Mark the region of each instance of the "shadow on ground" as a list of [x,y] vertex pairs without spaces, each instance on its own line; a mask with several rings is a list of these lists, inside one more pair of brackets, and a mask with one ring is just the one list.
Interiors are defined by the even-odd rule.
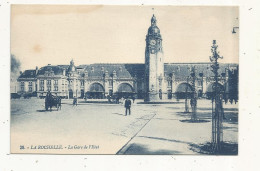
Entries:
[[[224,108],[224,111],[234,111],[232,112],[237,111],[238,111],[238,108]],[[212,110],[212,108],[205,108],[201,107],[203,108],[200,107],[197,109],[202,110]]]
[[213,155],[238,155],[238,144],[229,142],[222,142],[221,148],[222,149],[216,152],[213,149],[212,143],[210,142],[208,142],[204,144],[198,144],[200,145],[194,144],[190,144],[190,150],[191,150],[198,153],[202,154]]
[[[198,120],[206,120],[211,119],[211,113],[207,112],[198,112],[197,115]],[[191,118],[192,113],[190,111],[189,113],[185,112],[176,112],[177,115],[183,117]]]
[[183,102],[176,102],[162,101],[163,102],[159,101],[157,102],[137,102],[137,104],[176,104],[185,103]]
[[169,155],[178,154],[181,152],[170,150],[152,150],[147,147],[147,146],[139,144],[133,143],[135,144],[131,144],[125,152],[124,154],[131,155]]
[[51,110],[50,109],[48,110],[35,110],[38,112],[55,112],[60,111],[55,108]]
[[165,107],[168,109],[183,109],[180,107]]
[[50,110],[46,111],[47,110],[35,110],[38,112],[50,112]]
[[[223,122],[225,123],[234,124],[238,124],[238,112],[234,111],[235,112],[228,112],[224,111],[224,115]],[[200,120],[211,120],[212,118],[212,113],[210,112],[198,112],[197,114],[197,118]],[[180,112],[176,112],[177,115],[182,117],[186,117],[190,118],[191,117],[191,113]]]
[[111,113],[114,114],[124,116],[125,116],[125,114],[117,113]]
[[203,123],[210,122],[210,120],[196,119],[197,120],[187,119],[185,120],[180,120],[180,122],[189,123]]
[[222,121],[225,122],[232,124],[238,124],[238,113],[230,112],[225,112],[224,116],[225,114],[225,119]]
[[109,103],[106,99],[106,101],[93,101],[89,100],[87,101],[80,101],[77,103],[97,103],[110,104],[117,104],[115,103],[111,103],[113,102]]

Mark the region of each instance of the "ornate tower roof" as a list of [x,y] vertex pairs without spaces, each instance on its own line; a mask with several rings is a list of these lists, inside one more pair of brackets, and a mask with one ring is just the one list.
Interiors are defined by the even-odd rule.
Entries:
[[75,67],[73,59],[70,61],[70,65],[68,69],[69,72],[75,72],[76,71],[76,67]]
[[155,26],[157,21],[155,16],[154,13],[151,19],[151,23],[152,27],[154,24]]
[[158,28],[156,24],[157,24],[157,21],[155,16],[154,13],[151,19],[151,26],[149,27],[147,36],[152,35],[158,36],[161,37],[160,33],[160,29]]

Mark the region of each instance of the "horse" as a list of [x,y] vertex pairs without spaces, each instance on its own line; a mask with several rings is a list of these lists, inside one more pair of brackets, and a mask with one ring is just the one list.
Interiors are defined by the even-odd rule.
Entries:
[[60,108],[61,111],[61,97],[55,96],[49,95],[51,96],[46,96],[45,101],[45,108],[48,112],[49,107],[51,112],[52,110],[52,108],[53,106],[57,108],[57,112]]

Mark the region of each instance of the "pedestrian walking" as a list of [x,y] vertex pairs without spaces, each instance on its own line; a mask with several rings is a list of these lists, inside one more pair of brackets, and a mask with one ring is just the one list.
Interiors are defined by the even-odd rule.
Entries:
[[119,104],[119,97],[117,95],[116,100],[116,104]]
[[125,101],[125,110],[126,108],[125,113],[126,117],[127,115],[127,111],[129,111],[129,116],[131,113],[131,101],[128,97]]
[[109,103],[111,103],[111,96],[109,94],[107,97]]
[[133,104],[135,100],[135,96],[132,97],[133,102]]
[[75,106],[76,105],[77,107],[77,97],[74,96],[73,102],[73,106]]

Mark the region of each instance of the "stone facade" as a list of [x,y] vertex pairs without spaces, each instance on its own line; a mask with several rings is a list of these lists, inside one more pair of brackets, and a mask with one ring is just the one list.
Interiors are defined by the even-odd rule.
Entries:
[[160,33],[160,29],[157,26],[157,21],[155,16],[153,15],[152,19],[151,20],[151,25],[148,30],[148,32],[146,36],[146,40],[145,59],[145,92],[146,96],[145,97],[145,101],[157,101],[163,99],[162,95],[166,92],[163,92],[164,82],[164,66],[163,57],[162,38]]
[[[54,66],[50,64],[39,69],[29,70],[24,71],[18,78],[18,94],[25,94],[32,93],[39,97],[45,97],[49,90],[52,94],[66,98],[80,97],[95,98],[119,97],[133,96],[146,101],[157,101],[175,98],[179,99],[184,97],[191,92],[192,87],[190,75],[191,68],[195,66],[196,70],[196,75],[195,88],[199,97],[211,97],[212,91],[213,75],[211,71],[210,63],[163,63],[163,53],[162,38],[154,15],[151,20],[151,25],[148,30],[146,37],[145,64],[92,64],[75,66],[73,59],[69,65],[60,65]],[[232,74],[238,72],[238,64],[220,64],[219,74],[219,83],[226,94],[230,92],[238,92],[231,89],[237,86],[238,82],[234,81]],[[229,83],[232,79],[232,85]]]

